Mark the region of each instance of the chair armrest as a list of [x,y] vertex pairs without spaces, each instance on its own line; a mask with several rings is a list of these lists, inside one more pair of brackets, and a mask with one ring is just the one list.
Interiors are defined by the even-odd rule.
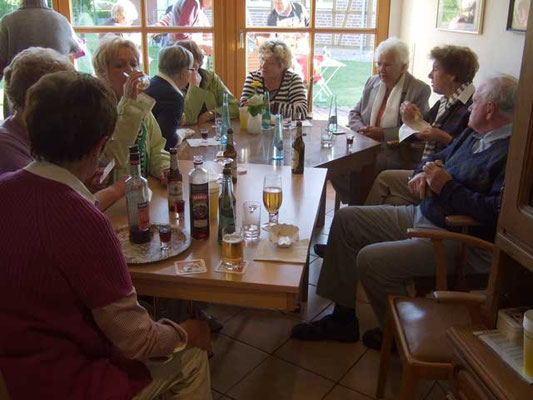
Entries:
[[486,301],[486,294],[476,293],[461,292],[449,291],[433,291],[433,297],[436,302],[445,303],[470,303],[473,305],[483,305]]
[[478,221],[473,218],[469,216],[463,215],[453,215],[445,217],[445,221],[446,225],[454,227],[460,227],[479,226],[480,224]]
[[489,252],[493,252],[494,248],[494,244],[489,242],[470,235],[442,230],[412,228],[407,230],[407,236],[410,238],[428,238],[434,240],[454,240],[463,242],[470,246],[478,247]]

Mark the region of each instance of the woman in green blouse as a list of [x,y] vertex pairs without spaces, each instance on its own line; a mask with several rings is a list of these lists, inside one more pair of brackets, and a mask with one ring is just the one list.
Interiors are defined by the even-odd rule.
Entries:
[[238,101],[215,73],[201,68],[204,56],[202,51],[194,41],[190,40],[183,40],[176,43],[182,46],[189,50],[193,54],[194,60],[193,67],[195,71],[191,75],[185,98],[184,117],[184,124],[189,125],[206,122],[213,119],[215,111],[220,113],[222,109],[222,105],[223,93],[228,93],[229,105],[229,113],[231,119],[238,117]]

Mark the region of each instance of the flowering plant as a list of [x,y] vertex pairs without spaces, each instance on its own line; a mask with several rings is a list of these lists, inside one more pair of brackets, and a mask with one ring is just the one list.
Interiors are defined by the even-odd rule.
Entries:
[[264,100],[264,96],[257,93],[257,88],[261,86],[261,82],[257,81],[253,81],[251,84],[254,88],[255,94],[248,98],[247,103],[248,111],[252,117],[254,117],[259,114],[262,114],[265,108],[266,108],[266,104]]

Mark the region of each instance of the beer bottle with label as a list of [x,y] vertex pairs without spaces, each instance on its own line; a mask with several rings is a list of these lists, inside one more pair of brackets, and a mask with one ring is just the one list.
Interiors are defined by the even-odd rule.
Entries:
[[149,197],[147,180],[141,175],[140,160],[140,156],[138,146],[134,145],[129,147],[130,169],[130,175],[125,182],[125,195],[126,199],[130,242],[141,244],[151,241],[150,233]]
[[292,173],[297,174],[303,174],[304,170],[305,150],[305,144],[303,140],[303,136],[302,121],[298,120],[296,124],[296,136],[292,144]]
[[179,170],[178,163],[178,157],[176,148],[172,148],[169,150],[171,157],[171,161],[170,170],[167,177],[168,182],[167,186],[168,192],[168,199],[169,211],[178,215],[179,218],[181,218],[184,212],[183,186],[183,182],[182,175]]
[[222,233],[224,229],[230,226],[235,227],[235,199],[232,188],[231,166],[230,162],[224,166],[222,188],[219,198],[219,214],[218,237],[219,244],[222,244]]
[[234,146],[233,137],[233,131],[230,127],[227,132],[228,134],[226,148],[223,154],[224,158],[230,158],[234,161],[231,162],[231,177],[234,184],[237,182],[237,153]]
[[189,172],[190,194],[190,218],[191,236],[195,239],[207,239],[209,236],[209,203],[208,180],[208,173],[203,167],[203,156],[194,156],[194,168]]

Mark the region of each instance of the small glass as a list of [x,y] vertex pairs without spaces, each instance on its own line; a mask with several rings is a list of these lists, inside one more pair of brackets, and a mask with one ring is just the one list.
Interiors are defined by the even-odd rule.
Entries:
[[269,214],[269,221],[262,226],[264,230],[268,231],[270,227],[278,224],[278,218],[279,208],[281,207],[283,195],[282,192],[282,187],[281,176],[276,174],[265,175],[264,181],[263,192],[263,203]]
[[243,228],[243,234],[245,239],[253,241],[258,239],[260,235],[260,222],[261,206],[260,202],[254,201],[245,201],[243,204],[243,218],[242,222]]
[[[147,90],[150,85],[150,78],[146,75],[143,74],[142,76],[137,79],[137,88],[141,91]],[[123,72],[124,76],[127,78],[129,78],[130,74],[126,73],[128,72]]]
[[222,266],[229,271],[238,270],[243,260],[243,242],[244,240],[241,232],[233,226],[227,226],[222,231]]
[[350,133],[347,133],[346,136],[346,140],[347,148],[351,148],[353,145],[354,138],[354,134]]
[[327,148],[333,147],[332,146],[332,132],[328,129],[327,128],[323,130],[321,136],[321,146]]
[[171,226],[168,224],[161,224],[163,225],[159,225],[159,235],[161,247],[161,251],[166,251],[170,249],[171,235]]
[[207,146],[208,142],[208,136],[209,130],[204,128],[202,128],[200,129],[200,133],[202,140],[202,144],[205,146]]

